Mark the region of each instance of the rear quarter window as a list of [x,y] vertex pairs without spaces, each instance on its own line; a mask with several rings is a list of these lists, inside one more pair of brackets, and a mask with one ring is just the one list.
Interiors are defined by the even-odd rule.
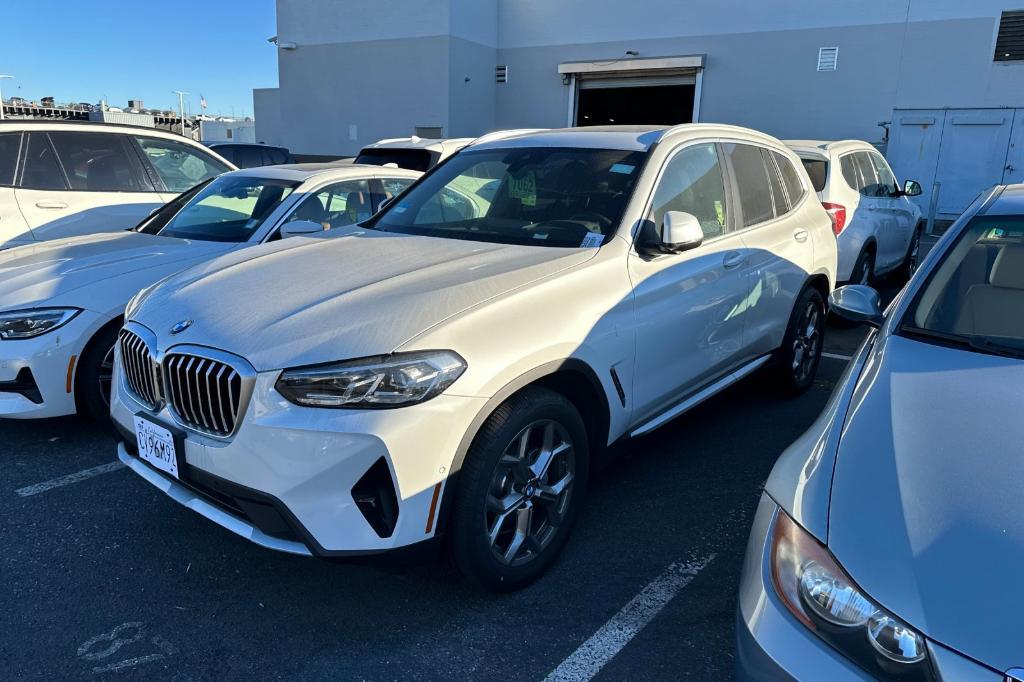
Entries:
[[731,143],[725,145],[725,150],[732,166],[740,199],[744,227],[751,226],[775,218],[770,182],[760,148],[752,145]]
[[21,132],[17,133],[10,133],[0,134],[0,185],[13,185],[17,159],[20,148]]
[[802,158],[801,162],[811,181],[812,186],[815,192],[820,192],[825,189],[829,163],[821,159],[812,159]]

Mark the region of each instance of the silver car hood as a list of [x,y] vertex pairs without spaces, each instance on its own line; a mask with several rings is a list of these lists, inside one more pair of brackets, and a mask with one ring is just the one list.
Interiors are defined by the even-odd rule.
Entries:
[[[328,237],[298,237],[244,250],[209,261],[166,280],[146,295],[130,318],[153,330],[162,349],[179,342],[220,348],[244,357],[259,371],[321,363],[389,353],[425,330],[479,303],[590,259],[598,250],[509,245],[427,237],[355,229]],[[167,330],[185,318],[194,321],[190,329],[172,337]]]
[[[173,272],[237,246],[233,244],[184,240],[125,231],[81,236],[27,245],[0,252],[0,310],[43,305],[71,305],[64,296],[85,286],[116,278],[125,278],[124,287],[131,290],[120,293],[121,306],[139,289]],[[87,298],[73,305],[105,312],[106,308],[104,301]],[[149,278],[138,283],[132,273],[149,272]]]
[[837,459],[829,516],[828,547],[869,596],[931,638],[999,670],[1024,665],[1024,629],[1020,624],[1024,587],[1020,577],[1024,553],[1024,361],[952,349],[890,335],[877,364],[868,367],[850,409]]

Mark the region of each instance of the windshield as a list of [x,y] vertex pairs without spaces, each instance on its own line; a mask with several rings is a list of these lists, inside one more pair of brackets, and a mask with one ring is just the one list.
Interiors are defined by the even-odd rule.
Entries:
[[375,148],[363,149],[353,162],[355,164],[364,164],[382,166],[390,164],[400,168],[423,172],[429,169],[437,155],[426,149]]
[[514,148],[461,152],[414,186],[368,225],[386,231],[480,241],[562,247],[597,247],[614,232],[638,177],[646,153],[635,151],[569,148]]
[[296,182],[247,176],[225,175],[217,178],[193,196],[191,200],[167,222],[158,234],[165,236],[206,241],[229,242],[246,242],[252,236],[265,220],[297,186]]
[[901,334],[936,342],[961,346],[975,351],[1005,355],[1024,356],[1024,216],[992,216],[974,217],[942,261],[932,272],[927,283],[911,305],[900,329]]

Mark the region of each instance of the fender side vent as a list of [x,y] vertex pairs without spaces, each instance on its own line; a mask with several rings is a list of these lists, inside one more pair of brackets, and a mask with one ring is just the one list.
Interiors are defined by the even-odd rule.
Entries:
[[373,464],[352,488],[352,497],[366,520],[379,537],[386,538],[392,535],[397,523],[399,509],[395,487],[386,460],[382,456]]
[[622,406],[626,407],[626,396],[616,369],[613,366],[610,371],[611,377],[618,397]]

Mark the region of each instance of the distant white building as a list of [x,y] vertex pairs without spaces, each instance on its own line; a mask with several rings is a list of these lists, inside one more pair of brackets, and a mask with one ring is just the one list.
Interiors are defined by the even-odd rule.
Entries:
[[204,143],[223,142],[256,143],[256,126],[254,121],[250,120],[220,119],[212,119],[198,118],[200,141]]

